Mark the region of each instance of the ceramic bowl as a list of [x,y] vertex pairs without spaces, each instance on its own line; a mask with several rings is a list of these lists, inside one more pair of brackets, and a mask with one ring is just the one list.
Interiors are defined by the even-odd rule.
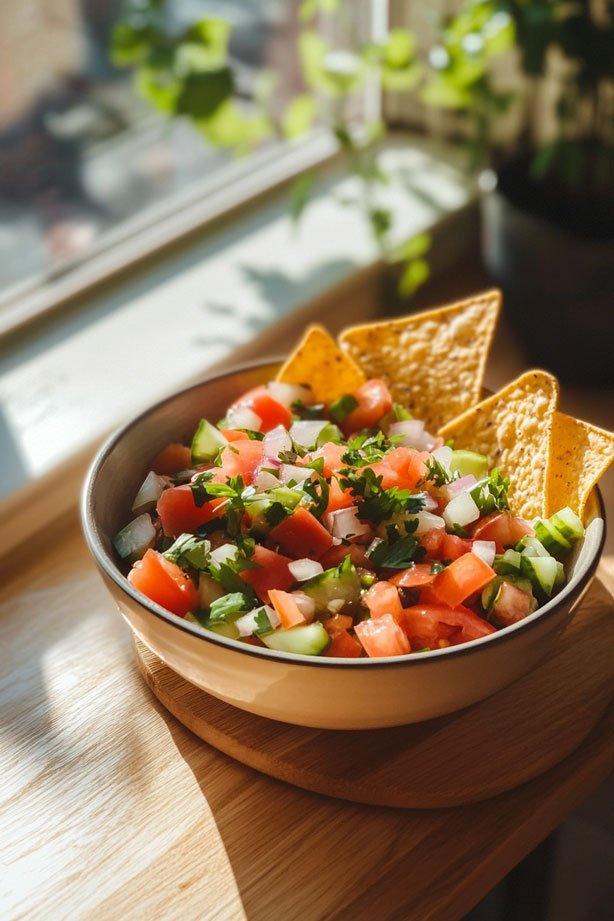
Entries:
[[82,519],[87,542],[107,586],[125,620],[140,640],[173,670],[198,687],[233,706],[273,719],[304,726],[337,729],[367,729],[407,724],[447,714],[485,698],[531,670],[546,657],[586,591],[597,566],[605,535],[603,503],[597,489],[588,503],[586,536],[572,561],[570,581],[557,596],[521,622],[470,644],[410,656],[359,660],[295,656],[245,644],[213,634],[207,634],[141,595],[126,580],[112,546],[112,537],[130,518],[131,501],[148,471],[151,458],[172,440],[188,443],[201,417],[215,420],[223,416],[228,404],[248,389],[273,378],[280,362],[269,360],[219,373],[157,404],[116,433],[100,450],[87,476],[82,499]]

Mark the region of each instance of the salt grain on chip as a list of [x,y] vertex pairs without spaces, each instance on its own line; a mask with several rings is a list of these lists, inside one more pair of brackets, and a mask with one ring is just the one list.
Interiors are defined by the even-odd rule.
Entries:
[[344,330],[339,337],[340,344],[369,378],[382,379],[389,388],[394,400],[408,408],[415,417],[424,420],[428,431],[434,431],[478,402],[480,398],[486,361],[500,307],[501,296],[499,291],[493,290],[459,303],[395,320],[367,324]]
[[498,467],[502,474],[511,480],[508,495],[510,507],[515,514],[529,519],[546,514],[551,452],[552,432],[559,391],[557,379],[545,371],[534,370],[525,373],[495,394],[441,428],[439,434],[446,439],[454,439],[455,448],[472,450],[487,455],[490,467]]

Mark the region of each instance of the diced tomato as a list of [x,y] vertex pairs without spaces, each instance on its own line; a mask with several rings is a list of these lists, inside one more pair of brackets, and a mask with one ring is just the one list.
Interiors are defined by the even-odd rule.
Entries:
[[355,627],[355,633],[369,657],[377,657],[403,655],[410,652],[410,645],[406,635],[389,612],[382,616],[360,622]]
[[412,649],[428,648],[435,649],[470,641],[496,631],[487,621],[462,606],[452,609],[442,605],[428,604],[420,604],[404,609],[402,624],[410,642]]
[[249,391],[231,405],[230,409],[237,409],[243,407],[247,407],[261,419],[261,431],[267,432],[279,425],[289,428],[292,420],[292,415],[289,408],[277,400],[273,398],[266,386],[259,386]]
[[527,522],[514,516],[510,512],[504,511],[496,512],[477,522],[473,529],[472,536],[474,540],[494,541],[498,548],[512,547],[526,535],[534,536],[534,530]]
[[200,526],[223,514],[222,506],[224,502],[222,498],[210,500],[200,507],[195,504],[192,491],[189,485],[182,485],[164,490],[157,502],[157,509],[165,536],[175,537],[183,533],[195,533]]
[[241,440],[250,440],[248,435],[245,431],[229,429],[220,429],[220,432],[228,442],[233,442]]
[[431,564],[425,563],[413,563],[410,567],[396,574],[389,579],[390,583],[400,588],[412,588],[432,584],[437,575],[431,572]]
[[439,551],[439,557],[443,560],[455,560],[471,551],[472,545],[472,541],[464,538],[444,533]]
[[432,591],[438,597],[442,603],[454,608],[475,592],[479,591],[495,577],[495,571],[476,554],[470,552],[465,554],[452,562],[445,570],[438,574],[431,587]]
[[187,470],[192,467],[191,454],[190,448],[178,443],[171,443],[158,454],[152,462],[151,467],[154,472],[161,475],[171,475],[182,470]]
[[297,464],[308,463],[320,457],[324,458],[323,470],[322,471],[324,477],[329,478],[337,471],[348,466],[341,458],[347,449],[345,445],[341,445],[331,442],[327,442],[315,451],[309,453],[301,460],[297,460]]
[[425,548],[427,557],[434,559],[442,559],[440,551],[441,545],[446,533],[444,528],[436,528],[426,532],[419,537],[420,544]]
[[354,566],[370,570],[374,570],[374,566],[367,556],[364,549],[358,545],[353,543],[348,546],[342,544],[337,546],[332,546],[326,553],[321,556],[319,561],[325,570],[340,565],[348,554]]
[[503,626],[508,626],[525,618],[534,608],[534,600],[529,593],[508,582],[504,581],[501,585],[492,613],[497,622]]
[[328,633],[332,636],[337,633],[349,630],[353,625],[353,619],[350,615],[337,614],[328,618],[324,623],[324,625]]
[[269,589],[269,601],[279,616],[283,627],[288,628],[305,623],[305,618],[299,609],[296,600],[290,593],[276,589]]
[[399,473],[387,464],[386,459],[364,466],[359,469],[362,471],[368,467],[372,470],[376,477],[381,477],[381,486],[385,489],[389,489],[393,487],[401,487],[402,481]]
[[411,448],[403,447],[397,447],[386,455],[383,462],[385,463],[398,474],[401,487],[413,489],[428,473],[425,462],[430,456],[427,452],[419,452]]
[[254,563],[258,564],[259,568],[242,570],[239,575],[245,583],[252,586],[262,601],[268,603],[270,589],[278,589],[284,591],[296,582],[287,565],[291,562],[289,558],[267,548],[257,544],[250,559]]
[[389,412],[392,407],[392,398],[386,385],[382,380],[373,379],[367,381],[358,388],[353,394],[359,405],[347,416],[343,422],[342,427],[345,433],[351,433],[375,426],[384,415]]
[[362,645],[344,629],[334,634],[331,634],[332,638],[331,644],[324,654],[325,656],[332,657],[353,658],[362,656]]
[[351,494],[350,490],[343,490],[341,487],[337,478],[333,476],[330,481],[329,488],[329,498],[327,508],[327,513],[343,508],[351,507],[355,501],[355,497]]
[[261,441],[248,439],[236,441],[230,446],[223,449],[220,456],[222,465],[214,470],[213,482],[223,483],[230,478],[238,476],[242,477],[245,485],[249,485],[253,480],[255,470],[262,460],[263,454],[263,446]]
[[403,612],[402,606],[397,588],[391,582],[385,581],[378,581],[371,586],[365,595],[363,600],[369,609],[372,618],[378,618],[390,613],[398,623],[399,622]]
[[331,547],[333,542],[332,536],[320,522],[305,508],[298,506],[293,513],[278,524],[270,532],[270,536],[280,547],[283,551],[298,559],[306,557],[317,559]]
[[141,560],[137,561],[128,575],[129,582],[139,591],[155,602],[176,615],[183,616],[188,612],[198,607],[199,599],[198,590],[188,575],[177,565],[167,560],[159,553],[152,549],[148,549]]

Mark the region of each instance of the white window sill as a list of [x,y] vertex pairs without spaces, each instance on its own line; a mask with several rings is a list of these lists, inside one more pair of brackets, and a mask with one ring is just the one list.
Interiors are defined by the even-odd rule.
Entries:
[[[163,396],[199,377],[216,364],[254,355],[279,352],[309,319],[328,321],[322,296],[334,286],[362,280],[377,261],[377,252],[362,219],[339,202],[356,192],[355,182],[337,173],[323,178],[318,195],[295,230],[290,223],[285,195],[279,195],[211,235],[207,235],[134,278],[21,333],[0,345],[0,546],[4,553],[76,503],[82,473],[96,445],[117,425]],[[412,139],[411,144],[395,141],[381,156],[400,176],[385,189],[384,200],[393,211],[399,240],[442,223],[443,219],[469,205],[474,195],[473,186],[458,168],[458,159],[448,150]],[[350,300],[343,316],[337,312],[330,326],[360,320],[370,308]]]

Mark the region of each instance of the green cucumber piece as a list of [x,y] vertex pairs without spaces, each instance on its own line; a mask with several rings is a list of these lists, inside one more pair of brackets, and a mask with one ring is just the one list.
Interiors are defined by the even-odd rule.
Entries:
[[550,557],[549,553],[541,542],[536,537],[526,536],[521,539],[516,545],[515,549],[520,552],[522,556],[537,557]]
[[279,651],[302,655],[319,655],[329,647],[331,641],[329,635],[320,621],[315,621],[309,624],[301,625],[284,630],[279,630],[261,637],[262,641],[268,648]]
[[508,549],[503,554],[495,556],[493,567],[496,573],[501,576],[516,575],[520,573],[521,565],[521,553],[512,549]]
[[458,473],[460,477],[472,474],[479,480],[487,475],[488,471],[488,460],[484,455],[468,450],[455,450],[452,454],[449,467],[452,473]]
[[571,549],[571,545],[558,529],[549,519],[537,519],[533,525],[536,537],[551,554],[555,554],[567,551]]
[[344,600],[343,611],[350,614],[358,611],[360,607],[361,595],[361,583],[360,578],[353,564],[347,565],[330,569],[301,584],[301,591],[314,600],[316,607],[316,614],[321,615],[330,613],[328,606],[332,601]]
[[482,606],[486,612],[490,613],[500,592],[501,586],[503,582],[503,578],[497,577],[490,581],[482,591],[481,600]]
[[522,556],[522,571],[529,579],[535,589],[543,596],[549,598],[552,594],[556,582],[558,561],[554,557],[548,556]]
[[581,520],[569,507],[566,507],[549,517],[549,522],[559,531],[563,538],[569,541],[574,541],[578,540],[584,536],[585,530]]
[[564,566],[562,562],[557,561],[557,567],[555,579],[555,587],[561,586],[566,583],[566,575]]
[[206,420],[202,419],[194,435],[191,445],[191,457],[192,463],[198,464],[203,463],[207,463],[214,460],[220,449],[228,445],[227,440],[216,427]]
[[143,513],[134,519],[114,536],[112,542],[119,556],[131,562],[141,559],[147,549],[152,546],[156,536],[156,532],[149,514]]

